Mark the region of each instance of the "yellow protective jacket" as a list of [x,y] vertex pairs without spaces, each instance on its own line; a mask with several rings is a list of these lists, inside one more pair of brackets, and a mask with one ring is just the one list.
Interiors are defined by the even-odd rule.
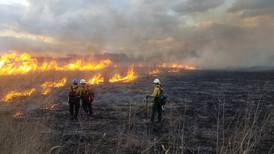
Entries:
[[82,97],[86,94],[87,90],[87,87],[82,85],[78,87],[78,92],[81,97]]
[[153,93],[149,96],[156,97],[160,97],[161,93],[161,89],[160,85],[155,85],[154,88]]
[[94,93],[92,89],[89,85],[84,85],[86,86],[81,86],[78,88],[79,94],[81,98],[82,99],[86,101],[93,101],[94,99]]
[[79,85],[74,85],[74,84],[70,86],[69,91],[69,97],[79,97],[80,95],[80,90],[78,86]]

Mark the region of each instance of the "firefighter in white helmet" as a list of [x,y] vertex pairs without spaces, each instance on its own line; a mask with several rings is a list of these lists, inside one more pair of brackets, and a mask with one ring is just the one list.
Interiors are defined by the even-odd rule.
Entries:
[[86,84],[86,80],[85,79],[81,79],[79,83],[82,84]]
[[151,97],[155,98],[154,99],[154,102],[152,108],[151,122],[154,122],[154,118],[156,111],[158,114],[158,122],[161,122],[162,118],[162,108],[160,100],[160,98],[163,92],[163,89],[162,89],[160,80],[156,78],[153,82],[154,87],[153,92],[151,95],[146,96],[146,98]]
[[86,114],[87,113],[90,117],[93,113],[92,106],[92,103],[94,99],[94,93],[91,87],[87,84],[86,80],[82,79],[80,81],[80,95],[82,102],[82,106]]

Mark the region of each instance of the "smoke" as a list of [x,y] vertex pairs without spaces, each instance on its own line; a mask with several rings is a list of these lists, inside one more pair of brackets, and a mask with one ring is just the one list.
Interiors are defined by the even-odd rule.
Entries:
[[130,57],[154,61],[161,60],[176,62],[189,63],[197,66],[201,68],[215,68],[238,67],[261,66],[272,66],[274,58],[274,6],[272,0],[240,0],[233,2],[229,0],[160,0],[156,1],[148,0],[107,0],[103,1],[97,0],[28,0],[29,5],[25,5],[17,3],[5,4],[0,4],[0,50],[3,51],[13,49],[41,54],[57,54],[61,55],[70,54],[101,54],[105,53],[118,54],[125,54]]

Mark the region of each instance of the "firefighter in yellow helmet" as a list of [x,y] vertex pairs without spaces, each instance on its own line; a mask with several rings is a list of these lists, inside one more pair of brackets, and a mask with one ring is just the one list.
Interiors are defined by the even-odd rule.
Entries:
[[148,99],[148,97],[152,97],[154,98],[154,102],[152,108],[151,122],[154,122],[154,118],[157,111],[158,114],[158,122],[161,122],[162,118],[162,106],[160,101],[160,97],[162,93],[163,90],[162,89],[161,84],[159,79],[155,79],[153,82],[154,86],[153,92],[152,94],[147,96]]
[[68,99],[69,109],[71,117],[71,120],[77,120],[80,106],[80,95],[79,91],[78,82],[75,78],[72,82],[72,83],[69,89]]

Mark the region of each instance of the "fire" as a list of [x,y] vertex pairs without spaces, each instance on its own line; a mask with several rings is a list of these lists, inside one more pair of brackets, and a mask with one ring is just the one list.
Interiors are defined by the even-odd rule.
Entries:
[[[46,62],[42,65],[43,67],[42,71],[54,70],[55,71],[89,71],[100,70],[105,68],[111,64],[112,64],[112,61],[108,59],[100,61],[99,63],[88,63],[78,59],[79,60],[76,60],[72,63],[67,64],[63,66],[58,66],[57,62],[56,61],[52,61],[49,63]],[[48,67],[45,67],[46,66]]]
[[26,53],[18,54],[15,52],[11,52],[0,57],[0,75],[7,75],[22,74],[26,74],[30,72],[35,72],[56,71],[89,71],[100,70],[105,68],[112,64],[112,61],[109,59],[102,60],[98,62],[95,62],[85,61],[81,59],[76,59],[75,61],[65,64],[61,65],[55,60],[46,61],[41,64],[39,64],[38,60],[30,55]]
[[149,73],[149,75],[155,75],[160,73],[160,70],[158,69],[153,69],[155,70],[151,70]]
[[48,95],[51,91],[51,89],[43,89],[41,93],[43,95]]
[[58,107],[58,104],[50,104],[48,105],[44,108],[41,109],[53,111],[54,110]]
[[2,101],[9,102],[15,98],[18,97],[23,97],[30,96],[37,90],[34,88],[31,89],[22,91],[11,91],[6,94],[2,100]]
[[196,70],[197,68],[193,66],[185,65],[185,69],[188,70]]
[[[78,58],[78,55],[73,61],[68,58],[62,58],[56,59],[48,57],[46,58],[38,57],[34,57],[27,53],[10,52],[5,54],[1,54],[0,59],[0,75],[18,75],[31,73],[34,74],[43,72],[48,73],[55,71],[63,75],[68,74],[72,71],[95,71],[105,69],[105,68],[110,69],[114,68],[118,70],[123,66],[122,63],[113,63],[110,59],[106,59],[93,61],[87,60],[89,58]],[[137,70],[143,69],[148,70],[147,68],[153,68],[147,73],[150,75],[155,75],[165,71],[174,72],[178,72],[184,70],[193,70],[197,69],[193,66],[174,63],[164,63],[156,65],[156,64],[153,65],[145,64],[141,62],[137,63],[129,67],[126,74],[118,74],[120,73],[101,75],[103,74],[98,73],[88,80],[88,83],[92,85],[98,85],[105,82],[111,83],[122,82],[127,83],[133,81],[137,78],[137,73],[135,68],[139,68]],[[68,80],[71,76],[70,75],[56,81],[48,81],[40,83],[36,85],[36,82],[31,82],[27,89],[10,91],[5,95],[0,100],[6,102],[10,102],[17,97],[24,97],[31,96],[37,90],[40,94],[47,95],[55,88],[59,88],[63,87],[67,84]],[[108,71],[106,71],[99,71],[104,73]],[[68,73],[62,73],[64,72],[70,72]],[[81,78],[79,76],[75,78]],[[28,77],[27,75],[23,77]],[[85,73],[81,73],[80,75]]]
[[97,85],[104,82],[104,77],[100,74],[95,75],[93,78],[92,78],[89,80],[88,81],[89,84],[93,85]]
[[181,69],[180,69],[172,69],[167,72],[176,73],[181,71]]
[[4,56],[0,57],[0,75],[8,74],[6,75],[15,74],[25,74],[31,71],[36,71],[37,69],[37,60],[31,57],[29,54],[25,53],[18,55],[15,53],[9,53],[11,54],[2,55]]
[[65,86],[67,82],[67,78],[64,78],[60,80],[55,82],[45,82],[42,84],[41,85],[42,89],[43,89],[41,93],[44,95],[46,95],[50,93],[52,88],[58,88],[63,87]]
[[190,70],[195,70],[196,68],[196,67],[188,65],[178,64],[175,63],[171,64],[164,63],[159,66],[162,68],[166,68],[175,69]]
[[126,82],[124,83],[129,82],[135,80],[137,78],[136,74],[134,70],[134,68],[135,67],[131,66],[128,71],[126,76],[123,77],[119,74],[114,74],[114,76],[110,79],[109,80],[110,83],[119,82]]
[[16,112],[13,116],[15,118],[22,118],[24,114],[21,112],[20,111]]

